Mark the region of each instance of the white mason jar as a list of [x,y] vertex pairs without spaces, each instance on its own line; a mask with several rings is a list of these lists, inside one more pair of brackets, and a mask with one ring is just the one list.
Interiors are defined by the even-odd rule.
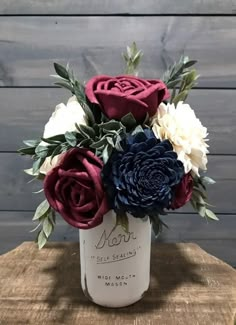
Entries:
[[92,229],[86,230],[80,230],[80,250],[81,272],[81,281],[83,292],[90,300],[99,305],[107,307],[122,307],[130,305],[140,300],[148,289],[150,280],[150,263],[151,241],[151,224],[148,217],[144,219],[136,218],[128,214],[129,226],[129,231],[127,234],[120,225],[114,229],[116,222],[116,214],[112,209],[105,216],[102,224]]

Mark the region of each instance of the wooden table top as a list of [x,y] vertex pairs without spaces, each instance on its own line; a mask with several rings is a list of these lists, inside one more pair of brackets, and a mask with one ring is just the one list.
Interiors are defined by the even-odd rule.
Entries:
[[195,244],[158,244],[152,246],[151,273],[151,282],[149,291],[143,299],[130,307],[115,309],[104,308],[93,304],[84,297],[80,285],[79,245],[75,243],[50,243],[43,249],[39,251],[33,242],[25,242],[14,250],[0,257],[0,325],[29,324],[59,324],[106,325],[110,324],[115,325],[194,325],[215,325],[234,324],[234,318],[236,314],[236,271],[228,265],[216,258],[208,254]]

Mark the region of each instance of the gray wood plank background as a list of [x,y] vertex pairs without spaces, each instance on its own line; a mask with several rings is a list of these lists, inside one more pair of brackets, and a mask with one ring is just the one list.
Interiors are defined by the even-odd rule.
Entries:
[[[22,139],[38,138],[42,134],[45,123],[49,118],[52,111],[57,104],[61,102],[66,102],[70,95],[70,92],[59,88],[55,89],[41,88],[34,89],[30,88],[21,89],[17,88],[0,88],[1,109],[0,130],[0,151],[16,151],[22,144]],[[191,92],[188,101],[204,125],[208,127],[209,133],[209,138],[210,152],[213,154],[236,154],[236,141],[229,142],[229,137],[236,140],[236,92],[233,90],[222,90],[196,89]],[[8,136],[14,132],[14,138]]]
[[139,0],[89,0],[84,1],[72,0],[49,0],[45,1],[39,0],[22,0],[18,1],[12,0],[1,0],[0,14],[35,14],[39,15],[48,14],[56,15],[60,14],[65,15],[91,15],[98,14],[102,15],[111,14],[138,14],[142,15],[147,14],[207,14],[234,14],[236,11],[236,2],[233,0],[226,0],[222,1],[218,0],[210,0],[206,1],[198,0],[191,1],[187,0],[145,0],[147,1]]
[[236,47],[236,30],[235,17],[160,17],[79,17],[41,17],[0,17],[0,86],[52,86],[52,81],[48,75],[53,73],[53,62],[58,61],[62,63],[70,62],[76,73],[81,80],[85,80],[96,74],[120,74],[123,70],[123,65],[121,54],[127,44],[135,40],[140,48],[145,52],[141,68],[140,75],[150,78],[157,78],[161,77],[166,68],[182,55],[186,54],[199,61],[198,68],[201,77],[197,87],[224,88],[236,88],[236,63],[235,59]]
[[[104,73],[113,75],[122,73],[123,67],[121,52],[125,50],[125,46],[135,40],[145,54],[141,67],[140,76],[159,78],[167,67],[184,54],[199,61],[197,68],[201,76],[196,89],[192,91],[188,101],[195,110],[197,115],[208,129],[210,142],[209,175],[216,179],[217,183],[209,189],[209,201],[215,205],[214,210],[220,218],[219,222],[207,222],[193,212],[190,206],[170,214],[164,221],[171,227],[165,231],[158,240],[162,242],[191,241],[197,243],[204,249],[236,267],[236,172],[236,16],[236,0],[199,0],[193,1],[181,0],[177,1],[171,0],[119,0],[103,0],[99,1],[91,0],[50,0],[46,1],[36,0],[1,0],[0,5],[0,170],[0,253],[4,253],[18,245],[25,240],[33,240],[34,234],[29,232],[33,227],[31,219],[37,205],[42,199],[41,195],[31,193],[41,187],[41,183],[33,182],[27,185],[28,177],[21,171],[30,166],[30,161],[18,155],[16,151],[21,145],[22,139],[38,137],[56,105],[61,102],[65,102],[70,95],[67,91],[53,87],[53,79],[48,76],[54,73],[52,63],[56,61],[63,63],[69,62],[81,80],[86,80],[95,74]],[[70,227],[58,216],[58,224],[52,240],[78,240],[78,230]]]

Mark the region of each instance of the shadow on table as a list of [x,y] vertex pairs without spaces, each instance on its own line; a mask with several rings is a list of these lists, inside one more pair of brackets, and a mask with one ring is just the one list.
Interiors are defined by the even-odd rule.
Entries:
[[[162,308],[167,302],[171,294],[179,287],[188,284],[205,285],[198,265],[190,261],[183,253],[177,244],[157,244],[156,249],[152,249],[151,264],[151,281],[149,290],[145,295],[142,300],[129,307],[120,308],[115,310],[116,315],[127,313],[137,315],[141,314]],[[89,301],[83,294],[80,284],[80,273],[79,250],[78,244],[69,245],[65,247],[64,244],[55,244],[51,243],[48,249],[60,250],[53,266],[44,270],[53,280],[52,288],[47,297],[46,302],[50,308],[55,309],[57,313],[57,318],[62,324],[67,321],[76,307],[77,311],[79,307],[86,308],[86,313],[95,311],[109,315],[114,313],[114,309],[107,308],[98,306]]]

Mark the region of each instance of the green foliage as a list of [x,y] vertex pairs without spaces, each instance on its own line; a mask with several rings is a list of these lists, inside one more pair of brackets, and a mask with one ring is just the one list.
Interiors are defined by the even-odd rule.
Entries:
[[211,205],[207,202],[206,184],[214,184],[215,182],[214,180],[208,177],[203,176],[201,177],[195,177],[194,179],[194,183],[192,196],[190,201],[195,211],[196,210],[200,216],[206,218],[206,219],[219,220],[215,214],[207,207]]
[[54,229],[55,223],[55,213],[47,201],[48,200],[44,200],[37,208],[35,212],[34,216],[32,220],[34,221],[38,221],[39,222],[35,229],[31,230],[33,231],[37,230],[40,226],[42,230],[39,231],[35,241],[38,245],[39,249],[43,248]]
[[138,74],[138,67],[141,61],[143,54],[141,50],[138,50],[135,42],[133,42],[131,46],[127,46],[127,52],[122,54],[126,64],[125,74],[128,74],[137,76]]
[[61,65],[57,63],[54,63],[54,67],[57,74],[62,78],[66,80],[67,80],[71,79],[69,78],[69,74],[67,69]]
[[128,114],[124,116],[121,118],[121,122],[126,128],[127,132],[128,132],[135,128],[138,124],[134,117],[132,113],[128,113]]
[[73,72],[69,67],[69,65],[68,64],[66,68],[58,63],[54,63],[54,67],[57,74],[52,76],[55,77],[60,80],[54,83],[56,84],[56,85],[63,88],[67,89],[71,91],[73,95],[75,95],[77,99],[84,111],[87,117],[88,121],[91,126],[95,123],[95,118],[93,113],[88,104],[85,93],[85,88],[83,84],[77,80],[75,78]]
[[[78,131],[68,132],[48,138],[41,138],[41,140],[29,140],[25,143],[31,146],[17,150],[23,155],[30,155],[33,159],[33,164],[31,169],[25,170],[26,173],[37,178],[41,178],[40,168],[48,156],[52,159],[57,155],[67,151],[72,148],[77,147],[82,147],[87,148],[92,151],[106,163],[114,148],[119,148],[119,142],[126,133],[126,129],[125,125],[130,128],[136,125],[136,122],[131,113],[124,117],[123,123],[119,121],[112,120],[98,124],[94,124],[93,127],[85,125],[75,125],[77,130]],[[42,146],[41,141],[45,142]]]
[[37,208],[35,212],[34,216],[32,220],[34,221],[39,219],[45,216],[48,212],[50,208],[50,206],[47,200],[44,200]]
[[115,120],[111,120],[108,122],[102,123],[98,125],[97,126],[96,131],[96,135],[93,140],[93,143],[89,147],[95,150],[95,154],[102,159],[105,164],[112,152],[113,148],[119,148],[119,145],[120,141],[125,134],[126,130],[125,126],[120,122]]
[[[193,60],[189,60],[188,56],[181,56],[179,62],[173,64],[173,66],[170,66],[163,76],[162,79],[165,83],[169,89],[173,89],[172,91],[171,98],[170,102],[176,104],[180,101],[185,101],[187,97],[189,92],[193,87],[196,83],[198,76],[195,69],[190,69],[197,61]],[[178,92],[177,90],[178,87]]]
[[171,103],[174,103],[175,105],[180,101],[185,101],[190,91],[196,83],[196,79],[197,80],[199,76],[197,74],[195,69],[194,69],[184,76],[180,85],[180,87],[177,94],[173,90],[171,98]]

